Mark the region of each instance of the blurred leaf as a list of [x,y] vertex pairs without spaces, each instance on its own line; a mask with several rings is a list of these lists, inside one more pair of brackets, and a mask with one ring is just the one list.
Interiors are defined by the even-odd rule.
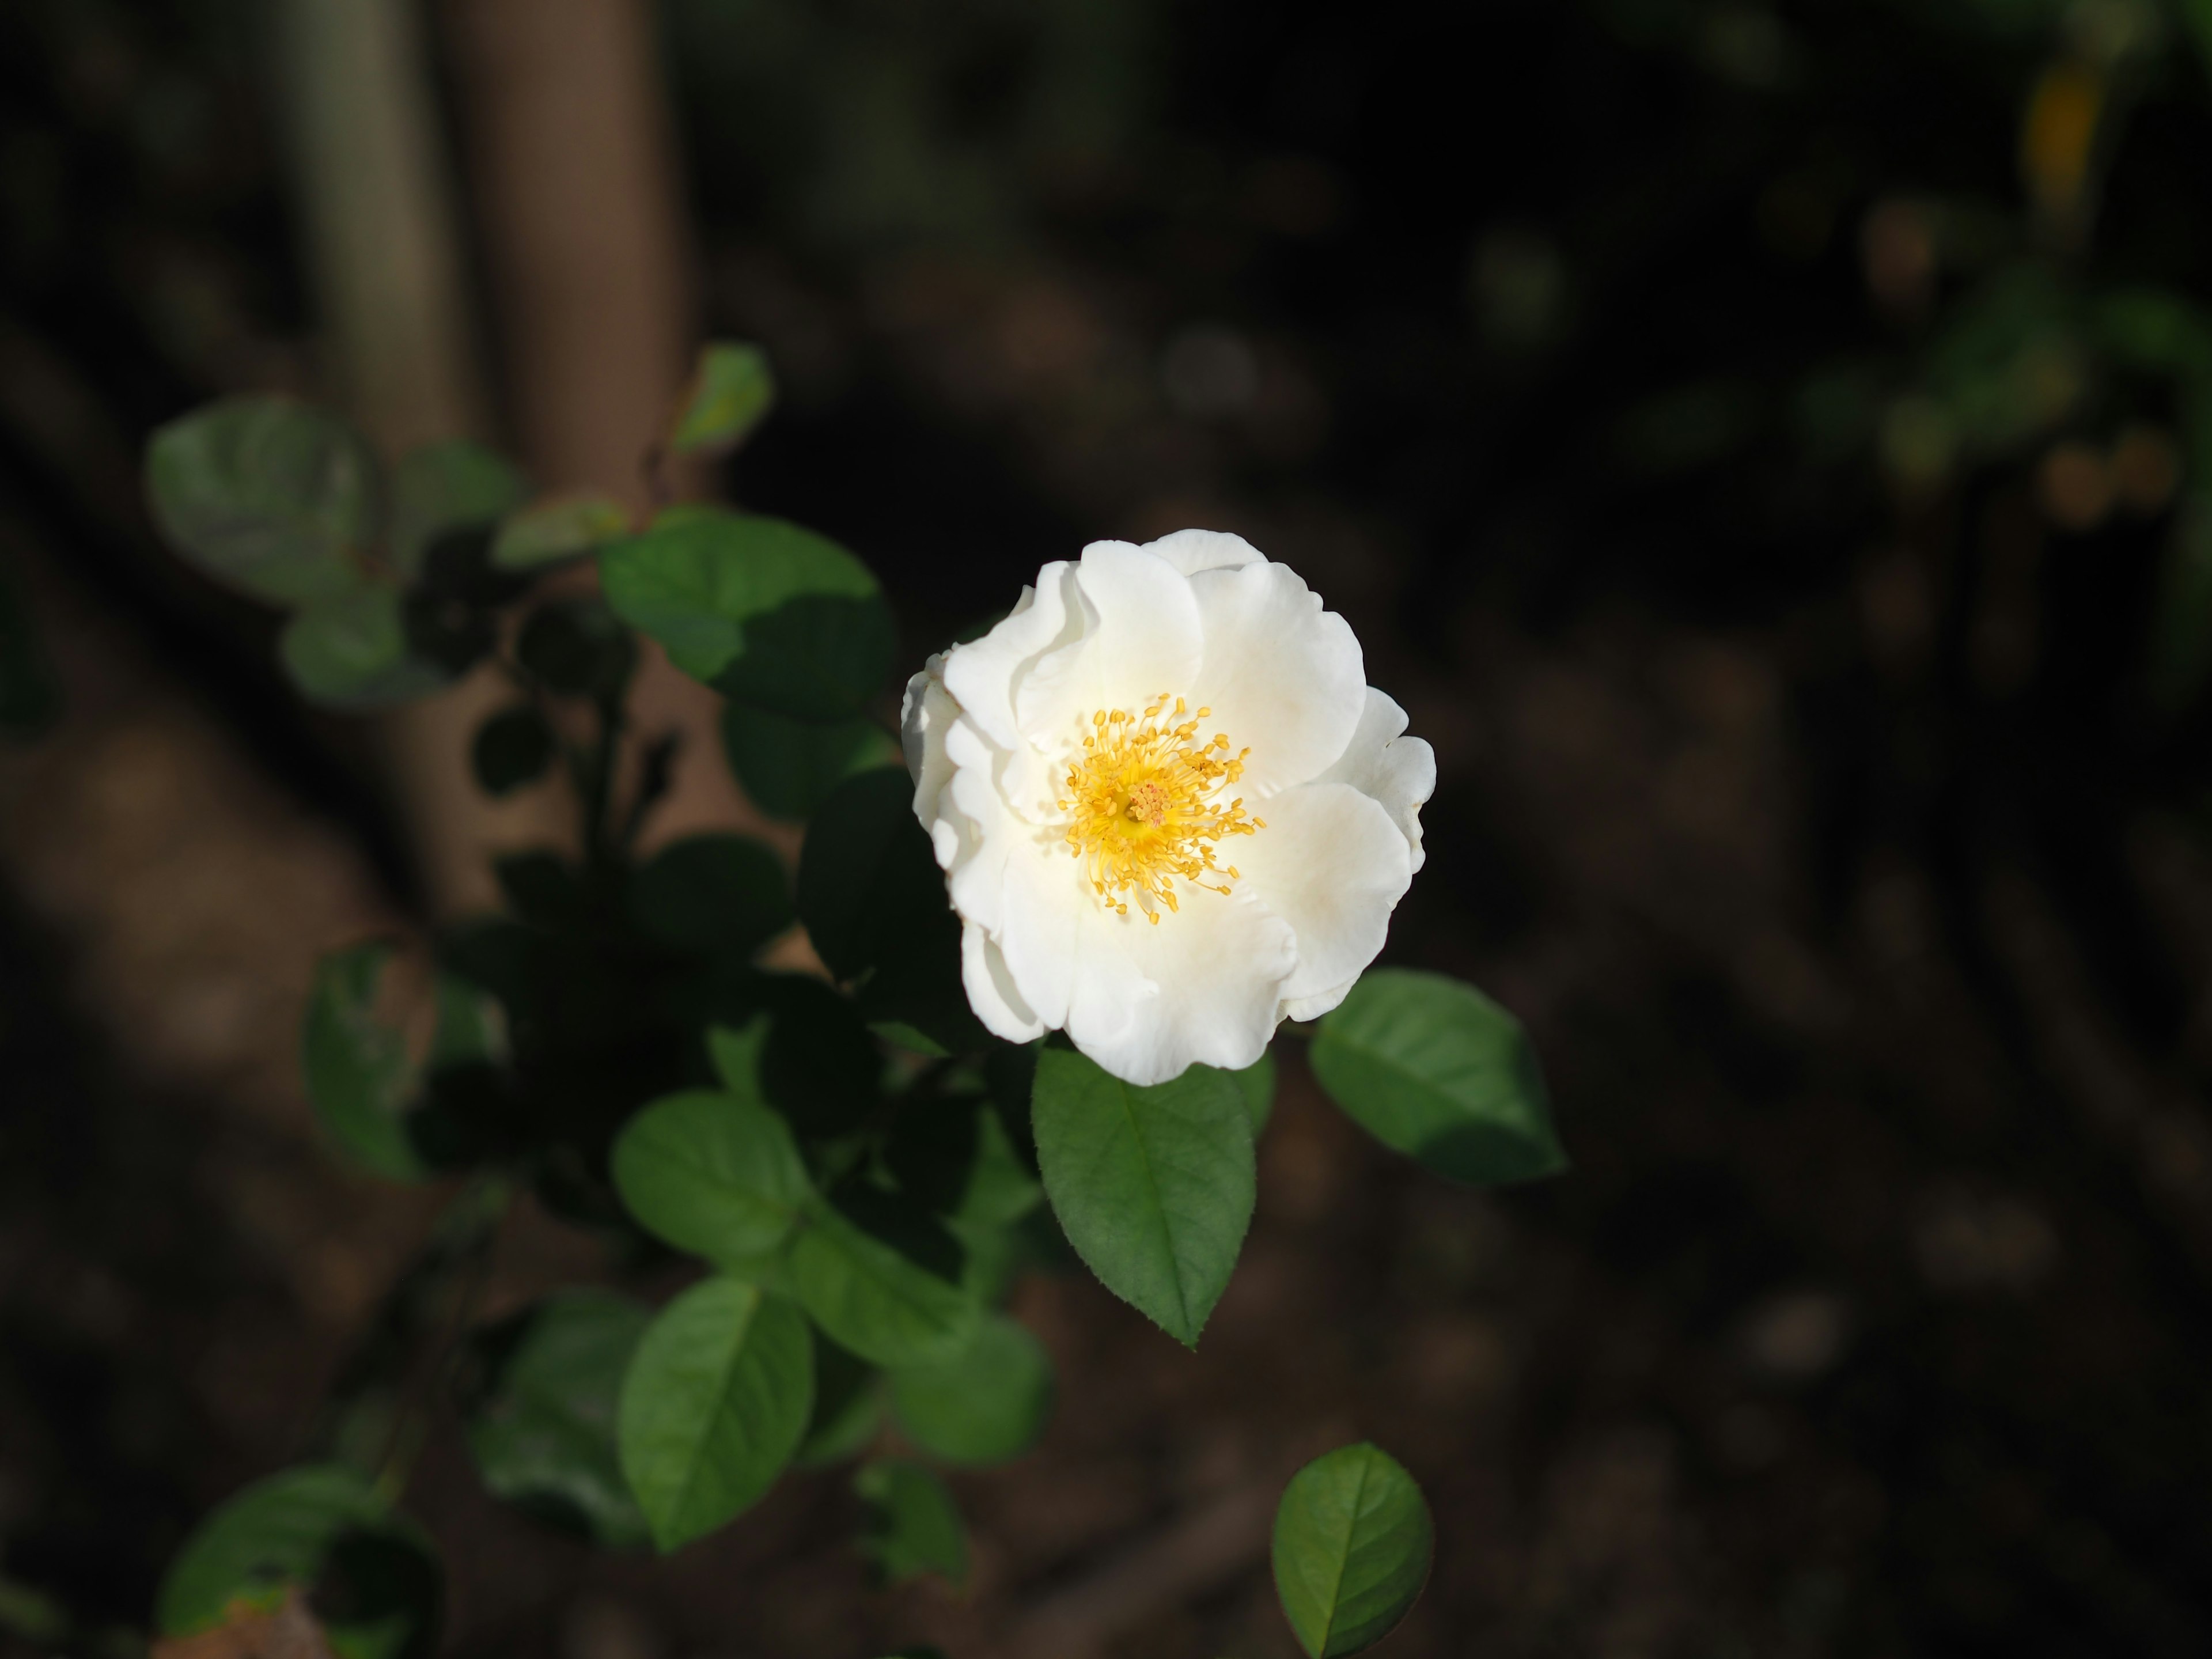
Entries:
[[1036,1442],[1050,1416],[1054,1389],[1052,1362],[1037,1340],[1021,1324],[1000,1313],[986,1318],[968,1348],[957,1358],[934,1364],[897,1368],[890,1373],[892,1408],[903,1431],[925,1452],[955,1464],[992,1464],[1018,1457]]
[[726,1078],[742,1073],[750,1080],[731,1090],[744,1097],[755,1096],[785,1117],[804,1140],[819,1140],[848,1133],[881,1103],[879,1055],[853,1003],[815,975],[745,970],[721,1002],[705,1012],[710,1054]]
[[1079,1053],[1048,1047],[1039,1054],[1032,1099],[1032,1125],[1046,1192],[1069,1242],[1104,1285],[1185,1345],[1193,1346],[1232,1272],[1253,1212],[1256,1179],[1249,1113],[1243,1089],[1226,1073],[1195,1066],[1169,1083],[1146,1088],[1121,1082]]
[[666,845],[630,878],[629,911],[642,932],[662,945],[705,955],[726,953],[748,957],[790,926],[794,916],[783,865],[771,848],[747,836],[717,834],[690,836]]
[[1237,1082],[1243,1096],[1251,1126],[1252,1137],[1256,1143],[1272,1116],[1277,1078],[1273,1049],[1264,1051],[1260,1060],[1249,1066],[1227,1074]]
[[866,1463],[855,1474],[854,1485],[865,1506],[858,1547],[880,1583],[894,1584],[932,1571],[957,1587],[964,1584],[968,1568],[967,1539],[957,1503],[940,1479],[921,1466],[905,1460],[886,1458]]
[[31,606],[10,574],[0,568],[0,730],[18,737],[33,737],[44,732],[58,718],[61,705],[60,693]]
[[1378,1139],[1449,1178],[1483,1186],[1538,1178],[1564,1170],[1567,1162],[1552,1123],[1547,1095],[1534,1051],[1517,1020],[1473,988],[1444,976],[1402,969],[1370,969],[1339,1007],[1323,1018],[1310,1052],[1311,1069],[1331,1098]]
[[802,848],[797,887],[799,913],[819,955],[842,981],[858,981],[860,1012],[871,1021],[893,1021],[912,1028],[948,1054],[982,1048],[988,1037],[968,1003],[961,979],[960,929],[927,834],[913,814],[911,782],[902,768],[885,766],[848,779],[829,795],[811,823]]
[[724,707],[721,731],[729,765],[752,802],[770,817],[794,822],[811,817],[833,789],[849,776],[900,763],[897,744],[871,720],[861,719],[829,725],[809,723],[731,702]]
[[509,571],[530,571],[583,556],[630,533],[629,512],[610,497],[598,495],[580,495],[550,499],[514,512],[503,520],[490,546],[489,559],[496,568]]
[[453,440],[419,447],[401,459],[392,473],[389,539],[392,565],[403,577],[411,578],[422,571],[432,544],[451,531],[493,525],[528,496],[527,483],[508,462],[489,450],[467,441]]
[[366,1477],[347,1467],[324,1465],[291,1468],[249,1486],[204,1518],[187,1540],[164,1577],[156,1604],[155,1622],[164,1636],[185,1636],[218,1626],[237,1599],[273,1607],[290,1584],[319,1592],[325,1626],[334,1650],[347,1659],[398,1659],[427,1654],[434,1641],[440,1589],[437,1570],[425,1534],[375,1497]]
[[495,797],[502,797],[544,776],[557,750],[554,735],[536,708],[525,704],[507,708],[491,716],[479,726],[471,747],[471,766],[480,787]]
[[1302,1647],[1312,1659],[1336,1659],[1373,1645],[1396,1626],[1418,1597],[1428,1575],[1433,1551],[1433,1526],[1420,1488],[1399,1463],[1370,1443],[1340,1449],[1307,1465],[1291,1481],[1279,1506],[1273,1534],[1273,1568],[1281,1603]]
[[823,537],[776,519],[722,514],[662,519],[647,533],[615,544],[599,556],[606,599],[623,618],[659,642],[681,670],[749,705],[801,720],[838,722],[854,717],[883,685],[895,644],[891,618],[873,575],[854,556]]
[[483,1391],[466,1414],[470,1450],[489,1492],[536,1515],[611,1547],[638,1547],[649,1541],[648,1530],[620,1468],[616,1437],[616,1409],[623,1377],[652,1315],[642,1304],[602,1291],[580,1288],[551,1295],[479,1340],[493,1361]]
[[636,647],[627,629],[605,604],[591,595],[549,600],[535,608],[525,623],[517,643],[517,658],[524,668],[558,695],[609,698],[619,694],[635,668]]
[[939,1215],[981,1225],[1004,1225],[1028,1213],[1042,1197],[1042,1189],[1017,1152],[998,1114],[972,1096],[909,1103],[900,1111],[884,1158],[902,1191]]
[[302,1059],[307,1092],[326,1131],[361,1165],[389,1179],[410,1182],[422,1179],[426,1170],[409,1137],[405,1115],[416,1083],[402,1032],[379,1021],[375,1011],[378,988],[394,950],[386,944],[372,943],[328,954],[319,960],[303,1029]]
[[669,434],[669,447],[673,453],[723,454],[737,447],[767,416],[775,399],[775,386],[766,356],[750,343],[715,342],[705,346]]
[[804,1467],[817,1467],[856,1455],[876,1435],[883,1417],[882,1372],[827,1337],[818,1327],[811,1327],[814,1342],[816,1388],[813,1417],[794,1462]]
[[641,1225],[670,1245],[718,1262],[742,1263],[775,1249],[787,1236],[812,1188],[784,1121],[763,1107],[726,1095],[692,1091],[659,1100],[636,1115],[615,1142],[611,1161],[612,1178],[627,1206]]
[[532,849],[501,855],[493,860],[494,875],[509,907],[521,919],[540,927],[560,929],[574,924],[584,912],[585,895],[577,871],[560,854],[545,849]]
[[[919,1209],[908,1213],[889,1203],[868,1206],[866,1229],[848,1213],[853,1197],[842,1194],[839,1204],[816,1199],[790,1254],[794,1292],[814,1321],[837,1343],[863,1358],[884,1367],[926,1364],[952,1358],[966,1348],[981,1321],[981,1308],[959,1276],[958,1247]],[[950,1243],[955,1261],[933,1260]]]
[[280,635],[280,656],[293,681],[309,700],[343,711],[384,708],[423,697],[443,687],[452,677],[445,668],[413,653],[404,600],[396,589],[376,585],[311,601],[295,613]]
[[[2160,289],[2136,288],[2115,292],[2099,298],[2093,308],[2094,326],[2101,343],[2119,362],[2139,371],[2173,377],[2195,386],[2212,385],[2212,322],[2203,308],[2179,295]],[[2212,0],[2202,0],[2209,13],[2212,13]]]
[[622,1468],[663,1553],[725,1525],[765,1494],[796,1450],[811,1414],[812,1351],[805,1322],[790,1304],[735,1279],[714,1277],[686,1291],[660,1312],[641,1340],[621,1390],[617,1419]]
[[363,578],[355,556],[368,547],[375,531],[377,466],[367,443],[349,425],[325,412],[280,397],[238,397],[204,406],[157,429],[149,445],[146,479],[155,520],[172,544],[204,573],[252,597],[286,605],[331,599],[358,588]]
[[2202,690],[2212,665],[2212,492],[2198,491],[2188,495],[2176,518],[2160,567],[2151,650],[2151,682],[2159,700],[2171,709],[2184,706]]

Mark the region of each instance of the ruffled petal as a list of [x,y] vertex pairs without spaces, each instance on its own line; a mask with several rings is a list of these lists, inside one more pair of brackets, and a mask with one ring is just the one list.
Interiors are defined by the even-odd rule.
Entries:
[[971,1006],[988,1030],[1009,1042],[1025,1042],[1042,1035],[1047,1027],[1021,999],[1001,953],[983,928],[971,921],[963,926],[962,939],[963,983]]
[[943,653],[929,658],[923,671],[910,678],[902,704],[901,739],[906,765],[915,783],[914,810],[926,829],[936,819],[939,797],[953,770],[945,753],[945,733],[960,710],[942,682]]
[[1224,732],[1234,749],[1249,748],[1241,792],[1260,799],[1313,779],[1342,756],[1359,721],[1366,688],[1362,652],[1349,626],[1285,566],[1262,562],[1207,570],[1189,580],[1205,629],[1203,661],[1188,692],[1193,707],[1210,706],[1205,736]]
[[1287,1002],[1313,997],[1357,978],[1383,946],[1391,912],[1411,883],[1410,857],[1405,837],[1380,804],[1346,783],[1315,783],[1286,792],[1266,802],[1266,827],[1235,842],[1230,859],[1242,872],[1236,889],[1249,892],[1295,929],[1298,962],[1279,994]]
[[1081,635],[1041,657],[1014,687],[1014,707],[1020,730],[1044,752],[1055,753],[1079,741],[1096,711],[1140,708],[1163,690],[1176,690],[1191,683],[1200,664],[1201,637],[1199,608],[1190,581],[1165,560],[1126,544],[1103,543],[1090,545],[1075,571],[1075,585],[1085,615]]
[[1379,802],[1406,836],[1411,852],[1411,871],[1419,872],[1425,861],[1419,809],[1433,793],[1437,773],[1433,749],[1423,739],[1405,736],[1408,719],[1404,710],[1383,692],[1370,686],[1360,722],[1341,757],[1316,781],[1348,783]]
[[1144,544],[1142,550],[1166,560],[1186,576],[1195,575],[1206,570],[1241,566],[1262,562],[1264,556],[1240,535],[1199,529],[1186,529]]
[[1356,976],[1316,995],[1285,1000],[1281,1010],[1283,1019],[1297,1021],[1308,1021],[1317,1018],[1338,1006],[1358,981]]
[[1085,618],[1073,587],[1073,565],[1057,561],[1042,568],[1035,588],[1026,588],[1013,610],[982,637],[946,653],[942,677],[948,691],[992,739],[1002,748],[1012,748],[1020,739],[1014,711],[1014,687],[1020,676],[1035,659],[1079,638]]
[[1168,1081],[1196,1062],[1236,1070],[1256,1062],[1277,1024],[1281,986],[1297,964],[1297,942],[1291,926],[1250,894],[1200,892],[1183,895],[1181,909],[1152,924],[1133,908],[1127,918],[1094,906],[1079,928],[1081,949],[1066,1030],[1079,1050],[1123,1080],[1143,1085]]

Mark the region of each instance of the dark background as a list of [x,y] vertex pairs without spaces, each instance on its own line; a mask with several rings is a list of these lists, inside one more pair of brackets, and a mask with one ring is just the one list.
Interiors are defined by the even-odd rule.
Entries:
[[[2154,284],[2185,311],[2212,276],[2212,82],[2179,6],[2030,0],[1492,0],[1480,5],[668,0],[662,21],[708,326],[769,349],[785,401],[726,481],[738,498],[840,537],[884,575],[915,659],[1091,538],[1238,529],[1344,611],[1441,765],[1421,873],[1384,958],[1471,977],[1531,1024],[1576,1168],[1533,1190],[1459,1194],[1361,1144],[1288,1058],[1248,1259],[1195,1360],[1082,1280],[1032,1285],[1019,1304],[1061,1363],[1060,1416],[1030,1461],[962,1484],[980,1543],[975,1595],[864,1596],[835,1481],[800,1481],[726,1536],[669,1564],[602,1563],[489,1509],[447,1434],[413,1503],[447,1547],[456,1650],[617,1659],[861,1654],[921,1632],[993,1652],[1018,1618],[1292,1451],[1370,1434],[1407,1461],[1437,1507],[1437,1571],[1395,1653],[1516,1655],[2161,1654],[2212,1651],[2212,875],[2188,560],[2212,467],[2200,368],[2099,332],[2100,296]],[[269,622],[189,577],[147,534],[131,471],[148,428],[222,390],[317,384],[314,336],[252,7],[196,0],[0,0],[0,556],[64,683],[67,711],[0,761],[0,1603],[28,1586],[94,1626],[143,1621],[162,1562],[198,1512],[308,1443],[319,1391],[425,1212],[331,1168],[302,1125],[289,1073],[300,942],[387,922],[416,903],[405,846],[358,732],[301,711],[268,659]],[[1108,1638],[1130,1655],[1290,1654],[1259,1560],[1238,1558]],[[2037,93],[2072,75],[2106,96],[2078,185],[2037,149]],[[590,1258],[548,1222],[517,1249],[516,1293]]]

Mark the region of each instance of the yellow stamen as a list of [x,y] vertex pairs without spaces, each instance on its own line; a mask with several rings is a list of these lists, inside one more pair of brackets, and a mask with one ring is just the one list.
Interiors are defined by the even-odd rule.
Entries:
[[[1066,796],[1057,804],[1071,818],[1065,839],[1073,855],[1086,861],[1089,883],[1104,906],[1126,917],[1133,900],[1154,926],[1159,922],[1158,906],[1177,911],[1176,882],[1226,895],[1239,872],[1216,863],[1216,846],[1226,836],[1254,834],[1262,823],[1247,815],[1242,797],[1223,805],[1217,797],[1223,786],[1240,779],[1250,750],[1233,751],[1225,733],[1201,738],[1199,722],[1212,712],[1203,707],[1192,714],[1184,699],[1164,691],[1148,702],[1139,716],[1117,708],[1097,710],[1066,775]],[[1162,721],[1171,700],[1174,724]]]

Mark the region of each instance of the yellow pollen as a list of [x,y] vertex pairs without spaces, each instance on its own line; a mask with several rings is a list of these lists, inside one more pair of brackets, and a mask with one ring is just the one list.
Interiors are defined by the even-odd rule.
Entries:
[[1252,834],[1263,824],[1246,812],[1242,797],[1222,803],[1222,788],[1240,780],[1250,750],[1232,752],[1226,734],[1200,737],[1200,720],[1212,714],[1209,708],[1190,712],[1184,699],[1163,691],[1135,714],[1121,709],[1097,710],[1067,769],[1060,810],[1070,814],[1066,840],[1073,855],[1085,861],[1087,881],[1103,906],[1126,916],[1133,902],[1157,926],[1159,907],[1178,910],[1178,882],[1225,895],[1239,872],[1216,861],[1217,846],[1224,836]]

